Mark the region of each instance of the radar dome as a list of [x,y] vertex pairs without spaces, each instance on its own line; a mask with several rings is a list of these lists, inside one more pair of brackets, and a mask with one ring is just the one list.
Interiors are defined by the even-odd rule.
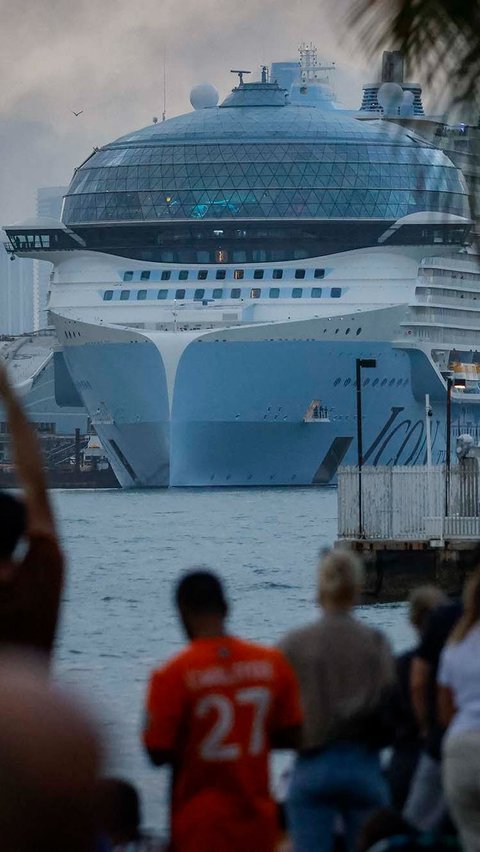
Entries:
[[190,95],[190,103],[195,110],[199,110],[208,108],[212,108],[217,105],[219,98],[219,93],[213,85],[205,83],[203,84],[199,84],[192,88]]
[[402,87],[396,83],[384,83],[379,89],[377,98],[379,104],[383,109],[385,113],[390,113],[396,111],[402,103],[404,95]]
[[400,106],[400,115],[408,117],[414,115],[414,103],[415,97],[413,92],[407,90],[404,93],[402,102]]

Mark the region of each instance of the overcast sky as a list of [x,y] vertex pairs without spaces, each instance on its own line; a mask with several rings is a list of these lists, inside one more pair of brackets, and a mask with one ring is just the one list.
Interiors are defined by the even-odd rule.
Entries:
[[[0,72],[2,83],[0,94],[0,223],[9,224],[34,213],[36,187],[69,183],[73,170],[90,154],[92,148],[149,123],[163,109],[163,53],[167,55],[167,114],[171,116],[189,110],[189,91],[197,82],[213,82],[223,98],[235,82],[229,73],[229,68],[250,68],[254,73],[262,63],[296,58],[298,45],[302,40],[314,40],[322,58],[338,61],[337,92],[347,107],[358,107],[364,78],[374,76],[359,48],[348,36],[341,15],[347,0],[169,0],[0,0]],[[70,110],[85,110],[77,119]]]

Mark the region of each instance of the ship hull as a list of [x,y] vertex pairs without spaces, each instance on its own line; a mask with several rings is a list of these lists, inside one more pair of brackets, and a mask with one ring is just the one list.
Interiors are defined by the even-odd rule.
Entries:
[[[434,463],[445,458],[445,396],[441,382],[423,355],[403,350],[385,341],[305,340],[239,340],[198,336],[179,345],[180,334],[134,334],[126,329],[111,331],[108,339],[65,347],[65,359],[119,480],[123,487],[218,487],[333,484],[339,464],[357,462],[355,370],[356,358],[374,358],[378,367],[363,371],[363,438],[366,464],[424,464],[426,460],[425,397],[422,387],[428,388],[432,399],[432,446]],[[467,430],[479,439],[480,407],[467,402],[453,407],[453,436]],[[311,400],[320,400],[328,416],[310,420],[306,415]]]

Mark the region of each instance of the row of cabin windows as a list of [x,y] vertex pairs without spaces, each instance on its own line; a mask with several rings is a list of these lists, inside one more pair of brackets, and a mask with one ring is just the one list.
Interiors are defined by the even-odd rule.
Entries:
[[[154,298],[165,301],[169,296],[169,290],[160,288],[154,296],[155,291],[149,291],[145,289],[136,291],[124,290],[120,291],[120,301],[133,300],[147,300],[147,298]],[[215,300],[226,298],[237,299],[242,297],[242,288],[232,288],[229,295],[223,288],[213,288],[211,297],[207,297],[205,289],[197,287],[193,294],[193,301],[202,301],[207,298]],[[262,295],[262,288],[252,288],[248,295],[244,294],[244,298],[259,299]],[[280,299],[281,291],[277,286],[268,289],[268,298]],[[298,299],[304,297],[304,288],[297,287],[292,289],[290,297]],[[174,296],[169,297],[178,300],[185,300],[187,291],[184,289],[177,289]],[[322,288],[314,287],[310,289],[310,298],[322,298]],[[341,298],[342,288],[335,287],[330,289],[330,298]],[[105,290],[103,296],[103,301],[112,301],[114,290]],[[287,297],[286,291],[281,295]],[[263,294],[266,298],[266,290]],[[328,291],[324,290],[326,296]]]
[[[159,276],[149,270],[145,270],[140,272],[139,276],[132,271],[126,271],[122,277],[125,282],[134,280],[146,281],[151,279],[155,280]],[[269,270],[261,269],[254,269],[253,276],[253,280],[261,280]],[[285,272],[290,270],[278,269],[273,269],[271,277],[276,280],[282,279]],[[245,269],[233,269],[233,276],[234,280],[242,280],[245,276]],[[210,271],[206,269],[201,269],[197,271],[197,280],[207,280]],[[172,276],[172,270],[164,270],[160,272],[159,280],[163,281],[170,280]],[[322,280],[325,276],[325,269],[317,268],[313,270],[313,278]],[[298,280],[305,279],[307,270],[305,269],[296,269],[294,272],[294,278]],[[178,280],[188,280],[190,274],[190,270],[181,270],[176,273]],[[224,280],[226,277],[227,270],[223,269],[218,269],[214,271],[216,280]],[[192,277],[195,275],[192,270]]]

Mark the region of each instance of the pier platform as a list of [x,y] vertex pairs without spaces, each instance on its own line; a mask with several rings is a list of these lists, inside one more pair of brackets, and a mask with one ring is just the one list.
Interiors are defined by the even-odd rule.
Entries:
[[367,577],[363,598],[364,603],[405,601],[413,587],[426,583],[435,583],[451,595],[460,595],[467,574],[480,560],[480,515],[478,459],[467,458],[448,469],[443,466],[389,467],[362,467],[361,472],[355,467],[340,467],[338,477],[338,538],[335,546],[355,550],[365,561]]

